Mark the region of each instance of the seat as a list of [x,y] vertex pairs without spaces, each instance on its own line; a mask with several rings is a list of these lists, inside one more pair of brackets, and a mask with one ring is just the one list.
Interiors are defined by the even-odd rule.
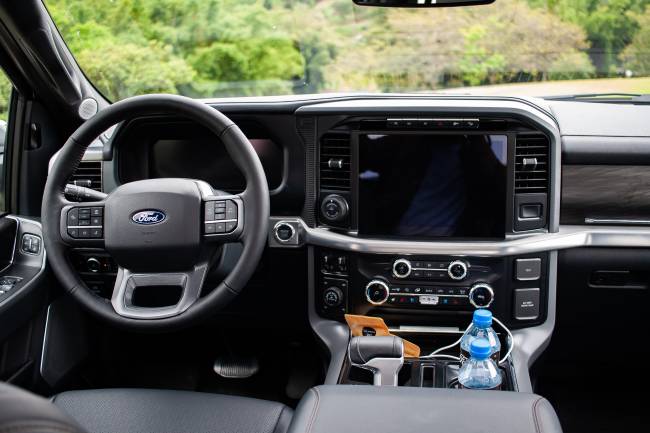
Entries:
[[293,411],[281,403],[242,397],[183,391],[143,389],[100,389],[65,392],[52,397],[52,402],[90,433],[283,433],[287,431]]
[[49,401],[8,384],[0,383],[0,432],[31,433],[248,433],[286,433],[294,411],[280,403],[241,397],[182,391],[131,389],[112,389],[66,392],[55,396]]

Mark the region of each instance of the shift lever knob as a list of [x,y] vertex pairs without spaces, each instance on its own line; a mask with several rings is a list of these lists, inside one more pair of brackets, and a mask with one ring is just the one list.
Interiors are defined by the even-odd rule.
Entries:
[[358,336],[351,339],[348,350],[350,362],[355,366],[369,370],[373,372],[373,384],[377,386],[387,385],[390,386],[397,386],[398,382],[398,374],[404,362],[404,344],[401,338],[394,336]]

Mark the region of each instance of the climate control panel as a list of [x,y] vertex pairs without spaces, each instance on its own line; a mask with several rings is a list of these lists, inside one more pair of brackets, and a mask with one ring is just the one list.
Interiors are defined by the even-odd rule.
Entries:
[[494,291],[489,284],[480,282],[468,287],[453,287],[418,285],[394,285],[383,279],[373,279],[365,286],[365,295],[368,302],[373,305],[412,306],[466,307],[483,308],[489,307],[494,300]]
[[342,320],[345,313],[376,316],[398,319],[407,324],[430,322],[437,324],[436,318],[463,317],[478,308],[490,308],[499,318],[503,318],[513,327],[533,325],[545,319],[547,293],[547,257],[545,253],[520,257],[422,256],[354,253],[323,249],[317,252],[319,288],[316,298],[321,315]]

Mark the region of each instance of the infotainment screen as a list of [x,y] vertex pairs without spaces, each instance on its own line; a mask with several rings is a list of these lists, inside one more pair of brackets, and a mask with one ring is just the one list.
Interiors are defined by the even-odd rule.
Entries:
[[375,135],[359,135],[359,154],[358,227],[360,235],[420,238],[454,237],[459,238],[503,238],[505,234],[506,195],[508,141],[506,135],[442,135],[379,134]]

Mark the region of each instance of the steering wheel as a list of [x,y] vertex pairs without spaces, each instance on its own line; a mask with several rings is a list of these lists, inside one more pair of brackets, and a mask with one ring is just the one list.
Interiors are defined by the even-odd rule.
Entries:
[[[252,145],[238,127],[222,113],[203,103],[185,97],[172,95],[145,95],[126,99],[109,106],[81,125],[64,144],[50,171],[45,187],[42,208],[43,236],[49,262],[61,285],[85,308],[99,318],[124,328],[143,330],[168,330],[188,326],[215,313],[241,292],[258,265],[266,243],[270,203],[268,187],[263,167]],[[214,191],[211,186],[200,180],[173,178],[150,179],[123,184],[111,192],[104,200],[84,203],[67,201],[63,191],[91,142],[114,124],[137,117],[170,114],[182,116],[206,127],[216,135],[214,146],[223,145],[234,162],[246,179],[246,188],[241,194],[229,195]],[[104,248],[119,266],[111,300],[93,294],[81,279],[68,258],[69,248]],[[201,296],[211,260],[222,245],[234,242],[243,243],[242,253],[232,270],[217,287],[205,295]],[[171,287],[180,295],[173,305],[159,303],[138,303],[138,290],[155,294]]]

